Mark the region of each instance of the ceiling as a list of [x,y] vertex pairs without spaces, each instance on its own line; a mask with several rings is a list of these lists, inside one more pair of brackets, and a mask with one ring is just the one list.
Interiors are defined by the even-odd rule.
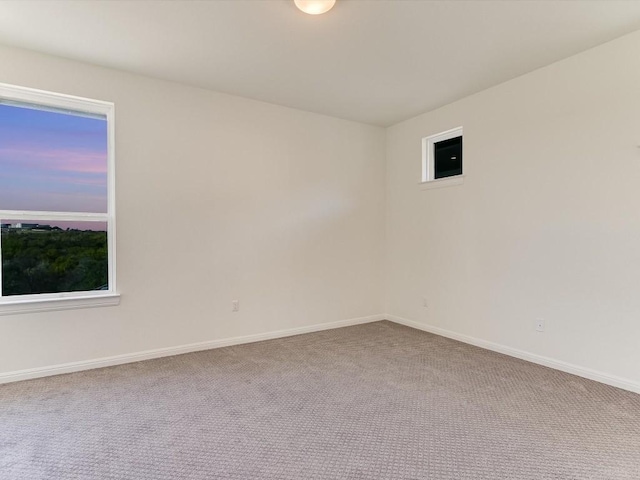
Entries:
[[323,16],[309,16],[297,10],[292,0],[134,1],[0,0],[0,44],[20,47],[305,110],[376,125],[387,126],[448,103],[628,33],[640,28],[640,0],[506,1],[337,0],[335,8]]

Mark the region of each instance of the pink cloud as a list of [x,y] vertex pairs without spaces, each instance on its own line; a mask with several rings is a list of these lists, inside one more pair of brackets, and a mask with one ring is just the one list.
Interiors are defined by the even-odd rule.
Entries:
[[83,173],[106,173],[107,165],[107,156],[106,152],[98,152],[90,150],[74,149],[40,149],[29,146],[12,146],[10,147],[0,148],[0,161],[5,164],[10,163],[12,166],[42,169],[49,171],[57,171]]

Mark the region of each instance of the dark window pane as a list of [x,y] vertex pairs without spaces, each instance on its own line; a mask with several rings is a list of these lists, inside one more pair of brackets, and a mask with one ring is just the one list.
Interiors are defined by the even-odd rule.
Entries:
[[108,269],[107,226],[105,222],[90,222],[12,221],[3,220],[1,226],[2,278],[2,296],[98,290],[108,290]]
[[86,212],[107,213],[107,119],[96,116],[37,109],[30,105],[21,106],[0,104],[0,210]]
[[462,136],[434,143],[434,179],[449,177],[462,174]]

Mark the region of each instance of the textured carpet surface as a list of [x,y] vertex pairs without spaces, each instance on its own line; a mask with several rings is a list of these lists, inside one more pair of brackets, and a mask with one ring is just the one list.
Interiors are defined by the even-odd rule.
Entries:
[[640,395],[634,394],[388,322],[376,323],[0,386],[0,478],[13,480],[134,479],[475,479],[640,479]]

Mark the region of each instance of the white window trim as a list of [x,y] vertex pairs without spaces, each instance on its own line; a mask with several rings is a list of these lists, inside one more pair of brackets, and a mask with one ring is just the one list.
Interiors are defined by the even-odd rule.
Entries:
[[[116,287],[116,264],[115,237],[116,233],[115,210],[115,142],[114,138],[115,126],[115,107],[113,103],[0,83],[0,99],[29,103],[74,111],[103,115],[107,118],[108,149],[107,166],[107,213],[57,212],[45,212],[0,210],[0,218],[8,220],[44,220],[77,221],[98,221],[107,223],[108,273],[109,289],[102,291],[66,292],[0,297],[0,315],[117,305],[121,299]],[[2,272],[0,267],[0,281]]]
[[434,147],[435,143],[454,138],[463,136],[463,127],[461,126],[437,134],[422,138],[422,174],[421,183],[422,189],[438,188],[446,186],[459,185],[464,182],[464,154],[463,157],[463,174],[439,179],[435,179],[434,166]]

